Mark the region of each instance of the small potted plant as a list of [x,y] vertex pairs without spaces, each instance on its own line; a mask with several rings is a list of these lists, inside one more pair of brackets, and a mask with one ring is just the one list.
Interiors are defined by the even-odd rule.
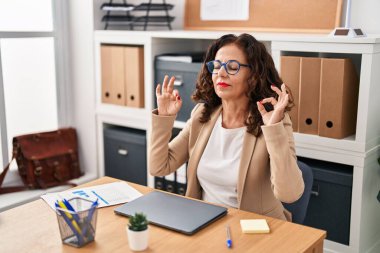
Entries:
[[128,240],[130,249],[134,251],[141,251],[145,250],[148,246],[148,221],[145,214],[141,213],[135,213],[134,215],[129,218],[129,223],[127,229]]

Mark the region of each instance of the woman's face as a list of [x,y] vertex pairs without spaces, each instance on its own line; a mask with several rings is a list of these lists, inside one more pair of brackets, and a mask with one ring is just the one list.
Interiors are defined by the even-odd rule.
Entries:
[[[248,88],[248,83],[247,83],[250,73],[250,68],[248,67],[241,66],[238,72],[234,75],[228,74],[224,66],[218,69],[218,73],[212,74],[212,78],[215,92],[222,100],[229,101],[233,101],[233,100],[241,102],[249,100],[246,95]],[[234,44],[229,44],[224,46],[217,51],[215,58],[215,60],[219,60],[221,63],[225,63],[230,60],[234,60],[242,64],[248,64],[246,57],[244,53],[239,47]]]

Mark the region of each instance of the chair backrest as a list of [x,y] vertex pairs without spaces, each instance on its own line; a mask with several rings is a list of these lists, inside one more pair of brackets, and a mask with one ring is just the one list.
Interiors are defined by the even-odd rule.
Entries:
[[299,199],[295,202],[288,204],[290,203],[283,203],[284,207],[290,212],[292,213],[292,220],[294,223],[303,224],[306,214],[309,201],[311,193],[311,191],[313,183],[313,176],[312,169],[306,164],[300,161],[297,161],[299,167],[302,172],[305,188],[303,193],[300,199]]

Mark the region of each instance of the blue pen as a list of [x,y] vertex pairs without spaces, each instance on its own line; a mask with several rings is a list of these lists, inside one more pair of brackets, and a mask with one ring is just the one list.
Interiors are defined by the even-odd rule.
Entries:
[[58,202],[55,203],[56,209],[60,214],[63,218],[74,234],[77,238],[78,240],[78,244],[81,245],[83,244],[83,240],[82,236],[73,225],[71,221],[66,215],[66,214],[59,205]]
[[83,232],[83,235],[86,236],[87,229],[92,227],[91,224],[92,217],[98,205],[98,199],[95,201],[94,201],[90,208],[89,213],[85,221]]
[[226,226],[227,234],[227,242],[226,240],[227,244],[227,247],[230,248],[232,247],[232,242],[230,233],[230,229],[229,225]]

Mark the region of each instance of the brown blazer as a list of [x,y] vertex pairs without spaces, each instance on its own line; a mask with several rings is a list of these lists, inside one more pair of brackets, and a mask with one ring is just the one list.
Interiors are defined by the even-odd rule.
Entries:
[[[291,203],[300,198],[304,189],[302,174],[297,165],[291,121],[287,113],[283,121],[269,126],[262,126],[263,134],[258,137],[246,132],[244,138],[237,187],[237,194],[239,209],[277,218],[291,220],[291,215],[284,208],[281,202]],[[200,123],[199,120],[204,104],[199,104],[193,109],[191,117],[180,134],[169,143],[174,122],[176,116],[159,116],[156,109],[152,114],[152,123],[150,139],[148,164],[150,172],[153,176],[165,176],[175,171],[188,160],[187,175],[188,182],[186,196],[198,199],[202,199],[202,191],[197,176],[197,167],[218,116],[221,112],[221,106],[211,114],[211,119],[206,123]]]

